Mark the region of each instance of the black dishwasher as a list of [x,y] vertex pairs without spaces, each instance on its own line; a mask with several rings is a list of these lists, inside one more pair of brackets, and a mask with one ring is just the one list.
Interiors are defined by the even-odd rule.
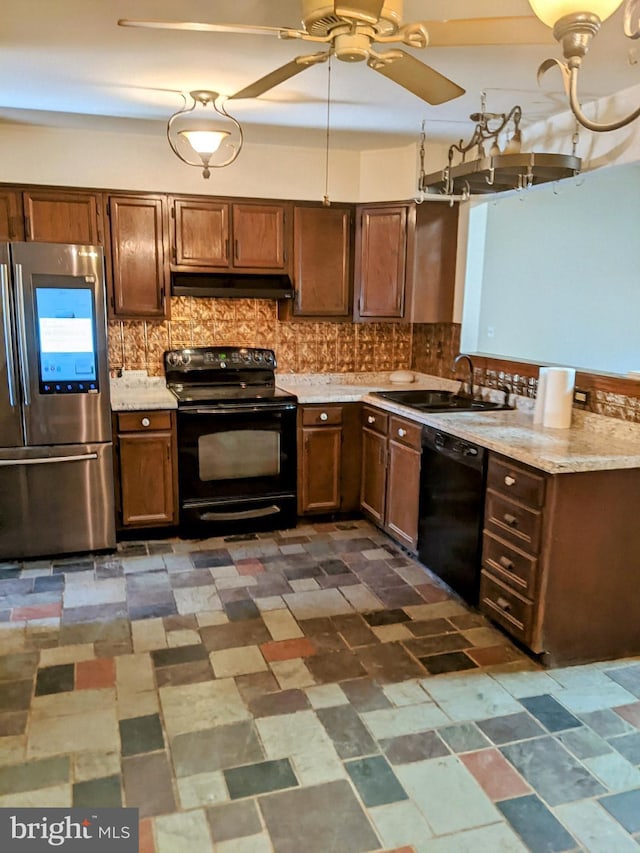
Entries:
[[477,605],[479,598],[482,534],[486,473],[486,452],[484,448],[425,425],[423,429],[418,544],[418,554],[420,561],[469,603]]

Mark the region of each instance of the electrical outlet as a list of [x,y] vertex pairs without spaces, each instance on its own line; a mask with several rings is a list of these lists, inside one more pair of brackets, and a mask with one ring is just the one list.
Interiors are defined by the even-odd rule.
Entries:
[[489,338],[493,338],[495,333],[494,327],[492,326],[488,326],[487,331],[487,337]]
[[574,390],[573,401],[578,404],[585,405],[589,402],[589,391],[583,390],[576,388]]

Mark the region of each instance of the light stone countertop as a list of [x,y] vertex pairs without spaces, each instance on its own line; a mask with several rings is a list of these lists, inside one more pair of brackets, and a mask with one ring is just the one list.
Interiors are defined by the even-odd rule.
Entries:
[[[457,390],[460,382],[417,373],[414,383],[390,383],[388,372],[380,373],[294,374],[277,374],[277,387],[297,395],[299,403],[334,403],[362,401],[423,424],[429,425],[546,472],[555,474],[561,473],[640,468],[640,425],[574,410],[572,428],[565,430],[544,428],[533,424],[532,400],[517,399],[519,408],[513,411],[459,412],[426,414],[372,395],[375,390],[407,390],[424,388]],[[110,380],[112,411],[131,411],[177,408],[177,400],[166,388],[164,377],[148,377],[144,371],[126,371],[123,376]]]
[[[533,400],[518,398],[516,402],[518,408],[512,411],[458,412],[426,414],[370,394],[377,390],[400,390],[426,388],[456,390],[461,383],[452,380],[416,373],[416,382],[409,384],[391,384],[388,373],[348,374],[281,374],[277,379],[278,386],[297,395],[300,403],[323,403],[361,401],[431,426],[551,474],[632,468],[640,468],[640,425],[575,410],[571,429],[549,429],[533,424]],[[483,388],[483,396],[492,397],[492,393]],[[496,399],[503,399],[500,392]]]
[[177,401],[173,394],[167,389],[164,377],[149,377],[145,371],[125,371],[124,376],[110,379],[110,387],[111,407],[112,411],[131,411],[177,409]]
[[411,383],[391,383],[388,372],[359,373],[293,374],[277,374],[276,383],[279,388],[297,396],[299,403],[325,403],[356,402],[362,400],[365,395],[375,390],[400,390],[433,389],[458,390],[461,382],[414,372],[415,380]]
[[371,395],[365,395],[363,401],[477,444],[515,460],[552,474],[635,468],[640,468],[640,426],[589,413],[574,411],[570,429],[552,429],[534,425],[532,412],[519,409],[511,411],[458,412],[425,414]]

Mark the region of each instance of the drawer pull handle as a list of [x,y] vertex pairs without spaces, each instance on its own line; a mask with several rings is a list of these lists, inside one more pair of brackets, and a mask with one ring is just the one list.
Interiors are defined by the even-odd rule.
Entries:
[[377,419],[373,416],[369,415],[367,418],[367,423],[372,424],[374,424],[376,420]]
[[504,477],[504,481],[505,485],[509,487],[515,484],[516,482],[516,478],[512,476],[508,475]]
[[503,597],[499,597],[496,601],[496,605],[503,611],[508,612],[511,608],[511,604]]
[[328,415],[326,412],[322,412],[321,414],[320,412],[319,419],[322,421],[327,421],[328,419]]
[[518,518],[513,515],[506,512],[503,516],[504,521],[508,526],[513,527],[518,527]]
[[400,428],[397,431],[398,436],[401,437],[405,437],[407,433],[406,429]]
[[500,566],[510,571],[514,569],[514,564],[510,559],[505,556],[501,556],[498,561]]
[[150,419],[147,417],[143,417],[141,420],[141,424],[143,427],[147,427],[150,426]]

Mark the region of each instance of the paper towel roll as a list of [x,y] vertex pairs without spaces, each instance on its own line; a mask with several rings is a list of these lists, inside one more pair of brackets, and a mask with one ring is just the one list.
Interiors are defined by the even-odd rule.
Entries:
[[547,368],[545,387],[543,426],[551,428],[564,429],[569,428],[571,424],[573,397],[575,382],[575,368]]
[[534,415],[533,420],[534,424],[542,424],[544,413],[544,405],[546,389],[546,377],[548,368],[542,367],[539,370],[536,396],[534,410]]

